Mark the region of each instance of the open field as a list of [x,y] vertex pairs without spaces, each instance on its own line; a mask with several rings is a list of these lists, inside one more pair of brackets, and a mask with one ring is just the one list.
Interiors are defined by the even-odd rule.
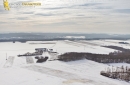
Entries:
[[[120,41],[110,40],[106,40],[78,41],[69,41],[65,40],[67,41],[49,41],[49,43],[54,43],[52,44],[48,44],[48,41],[41,41],[39,42],[33,41],[25,43],[18,43],[20,42],[13,43],[9,42],[4,43],[0,43],[0,48],[1,46],[0,53],[0,76],[1,74],[0,81],[0,85],[53,85],[102,85],[130,85],[130,83],[128,82],[108,78],[100,75],[100,71],[105,70],[105,68],[115,66],[115,67],[125,65],[130,66],[130,64],[123,63],[115,64],[114,63],[106,64],[99,63],[92,61],[86,59],[82,60],[68,62],[64,62],[56,60],[53,60],[59,55],[68,52],[87,52],[101,54],[107,54],[110,52],[118,51],[113,49],[102,47],[100,46],[105,45],[112,45],[119,46],[127,48],[130,48],[129,44],[121,44],[117,43]],[[48,56],[49,60],[45,62],[41,63],[36,63],[36,59],[34,57],[36,56],[24,57],[26,56],[21,57],[17,57],[17,55],[22,54],[28,52],[34,52],[36,47],[37,48],[50,48],[57,52],[58,52],[58,54],[50,53],[47,52],[43,53],[43,56]],[[43,44],[28,44],[30,43],[45,43]],[[6,61],[6,53],[8,58]]]

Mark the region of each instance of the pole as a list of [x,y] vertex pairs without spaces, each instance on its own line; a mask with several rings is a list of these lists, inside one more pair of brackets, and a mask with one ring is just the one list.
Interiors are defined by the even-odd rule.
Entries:
[[7,59],[7,52],[6,54],[6,61]]

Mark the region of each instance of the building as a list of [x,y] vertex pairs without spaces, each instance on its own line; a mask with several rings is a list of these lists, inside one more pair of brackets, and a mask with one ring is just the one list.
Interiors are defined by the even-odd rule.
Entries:
[[44,52],[48,52],[48,49],[46,48],[36,48],[35,51],[38,52],[42,52],[40,51]]

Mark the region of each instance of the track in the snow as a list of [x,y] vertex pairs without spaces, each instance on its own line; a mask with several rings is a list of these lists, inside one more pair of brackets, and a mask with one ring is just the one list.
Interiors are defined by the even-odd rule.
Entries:
[[14,56],[9,56],[4,66],[4,68],[11,67],[13,64],[13,62],[15,58]]
[[29,64],[34,63],[34,61],[32,57],[31,56],[27,56],[29,57],[26,57],[26,61],[28,65]]
[[74,81],[80,83],[87,83],[91,82],[91,80],[83,78],[82,78],[79,76],[78,75],[67,72],[62,71],[49,68],[35,65],[30,65],[32,66],[26,66],[25,68],[29,69],[30,70],[31,70],[42,73],[54,76],[59,77],[65,79]]

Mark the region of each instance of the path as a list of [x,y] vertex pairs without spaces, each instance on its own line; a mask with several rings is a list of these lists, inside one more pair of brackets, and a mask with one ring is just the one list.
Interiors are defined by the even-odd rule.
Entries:
[[27,64],[35,63],[34,62],[33,57],[31,56],[27,56],[26,59]]
[[13,62],[15,58],[14,56],[9,56],[4,66],[4,68],[11,67],[13,64]]
[[64,78],[65,79],[74,81],[80,83],[89,83],[92,81],[84,78],[82,78],[79,76],[78,75],[67,72],[62,71],[49,68],[35,65],[30,65],[32,66],[26,66],[25,68],[29,69],[30,70],[31,70],[42,73],[54,76]]

